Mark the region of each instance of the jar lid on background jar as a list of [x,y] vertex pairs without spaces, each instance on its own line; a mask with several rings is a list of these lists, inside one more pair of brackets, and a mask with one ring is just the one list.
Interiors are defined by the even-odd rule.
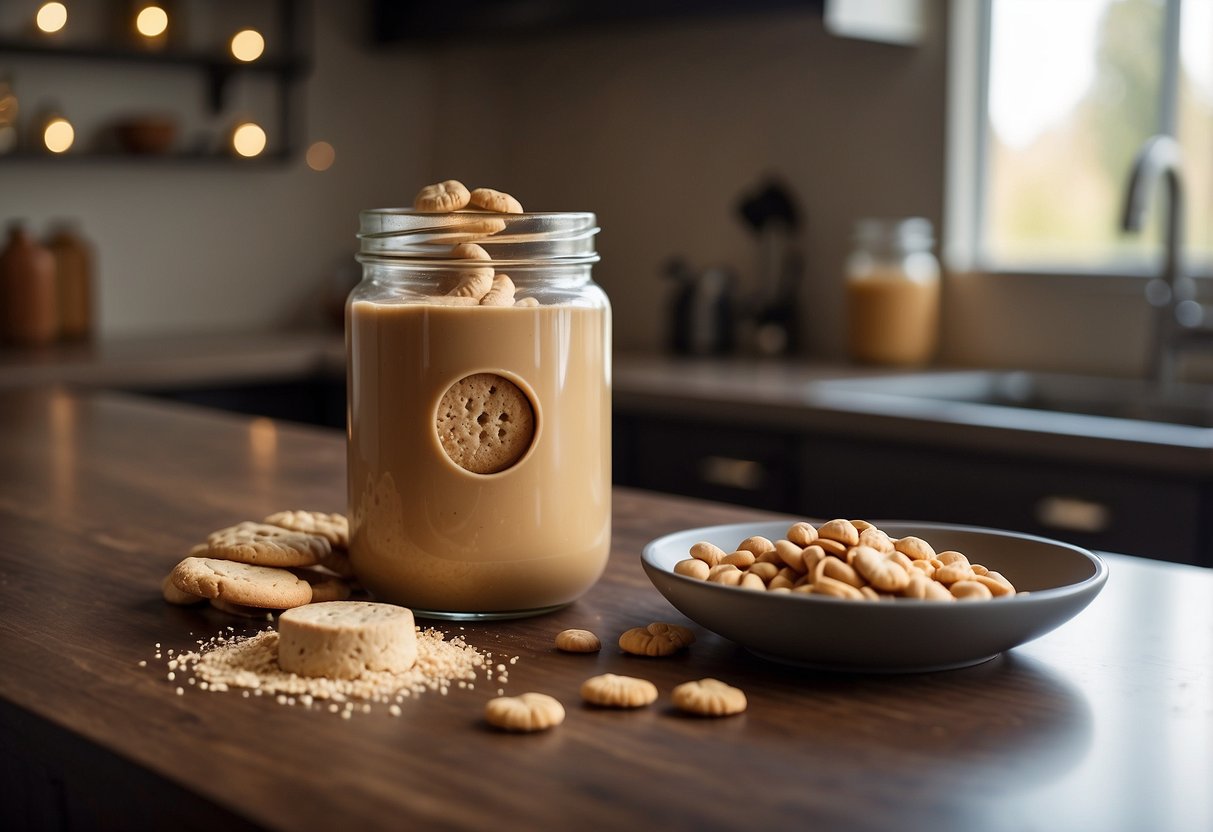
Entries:
[[925,250],[930,248],[934,241],[932,223],[927,219],[919,217],[908,218],[866,218],[857,221],[854,228],[854,240],[859,245],[872,250]]

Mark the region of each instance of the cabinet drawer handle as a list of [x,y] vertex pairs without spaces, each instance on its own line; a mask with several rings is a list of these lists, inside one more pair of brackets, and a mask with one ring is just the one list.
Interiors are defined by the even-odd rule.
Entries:
[[762,463],[753,460],[716,456],[708,456],[701,459],[699,465],[699,474],[702,481],[712,485],[751,491],[758,490],[763,484],[766,478],[766,471]]
[[1108,506],[1099,502],[1071,496],[1052,495],[1041,498],[1036,504],[1035,513],[1037,521],[1044,526],[1061,530],[1094,533],[1104,532],[1109,528],[1111,520],[1111,512]]

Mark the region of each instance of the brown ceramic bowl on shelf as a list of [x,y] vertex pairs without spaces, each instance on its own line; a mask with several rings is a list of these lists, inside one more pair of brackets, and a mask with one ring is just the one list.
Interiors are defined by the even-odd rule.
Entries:
[[161,155],[170,151],[177,137],[178,125],[176,119],[166,116],[146,115],[123,119],[115,124],[115,131],[120,148],[128,153],[143,155]]

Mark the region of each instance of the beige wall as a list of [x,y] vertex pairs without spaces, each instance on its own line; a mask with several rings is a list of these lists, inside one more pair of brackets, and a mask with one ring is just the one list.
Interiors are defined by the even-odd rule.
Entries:
[[661,23],[503,45],[445,49],[435,55],[436,144],[431,176],[460,176],[514,190],[530,207],[595,210],[600,217],[602,262],[595,272],[616,306],[616,343],[623,348],[652,348],[661,344],[666,287],[659,274],[664,258],[680,253],[699,265],[730,264],[752,278],[757,267],[756,243],[733,214],[737,196],[769,173],[788,182],[809,217],[803,241],[808,258],[802,313],[809,351],[833,356],[841,352],[841,270],[854,220],[871,215],[924,215],[938,223],[942,212],[945,42],[942,21],[933,21],[928,42],[914,49],[836,38],[825,33],[819,16],[805,13],[745,16],[702,22]]
[[[100,325],[105,335],[281,326],[316,306],[316,296],[335,269],[350,262],[358,208],[405,203],[420,183],[453,176],[514,191],[531,209],[592,209],[601,216],[603,261],[595,271],[616,306],[616,342],[623,349],[654,349],[662,344],[667,286],[659,274],[665,258],[679,253],[698,265],[731,264],[752,284],[758,264],[755,241],[733,215],[737,196],[769,173],[786,180],[808,215],[802,241],[808,258],[801,308],[807,354],[838,358],[843,342],[841,271],[853,222],[863,216],[923,215],[939,225],[943,214],[947,51],[943,2],[932,3],[926,42],[912,49],[833,37],[814,13],[778,13],[662,22],[463,45],[365,51],[364,22],[347,4],[316,3],[315,67],[306,84],[307,140],[324,138],[338,147],[338,163],[329,173],[313,173],[299,160],[284,168],[81,163],[0,165],[0,220],[26,216],[40,229],[55,217],[76,217],[100,248]],[[943,359],[950,364],[1137,372],[1144,355],[1148,321],[1138,282],[961,275],[947,281]],[[180,95],[173,82],[125,68],[97,68],[115,73],[103,96]],[[55,68],[70,86],[72,64]]]

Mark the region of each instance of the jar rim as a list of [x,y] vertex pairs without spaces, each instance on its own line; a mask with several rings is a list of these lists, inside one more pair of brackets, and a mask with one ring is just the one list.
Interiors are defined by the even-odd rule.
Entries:
[[599,230],[595,213],[589,212],[535,212],[511,214],[484,211],[422,212],[407,208],[377,208],[360,211],[359,262],[452,262],[451,249],[459,243],[470,242],[485,248],[496,265],[577,265],[598,262],[594,239]]

